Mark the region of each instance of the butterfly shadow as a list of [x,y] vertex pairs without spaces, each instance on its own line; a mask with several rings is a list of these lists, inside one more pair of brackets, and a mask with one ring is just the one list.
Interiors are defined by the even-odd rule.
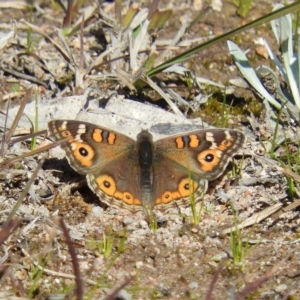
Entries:
[[[62,185],[67,187],[69,185],[73,185],[70,188],[71,195],[74,195],[77,191],[82,197],[84,202],[88,204],[98,205],[105,209],[109,206],[99,201],[99,197],[92,192],[87,183],[85,175],[78,174],[73,168],[71,168],[66,158],[62,159],[52,158],[46,160],[43,166],[43,170],[51,170],[51,173],[58,179],[60,187]],[[53,191],[57,190],[58,186],[53,183]]]

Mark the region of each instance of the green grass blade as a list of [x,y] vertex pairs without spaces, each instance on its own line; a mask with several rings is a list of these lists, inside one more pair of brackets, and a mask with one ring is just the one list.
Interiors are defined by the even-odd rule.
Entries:
[[192,55],[196,54],[200,51],[213,45],[216,43],[222,42],[228,40],[231,36],[242,32],[246,30],[263,24],[269,22],[282,16],[289,13],[293,13],[300,9],[300,2],[298,1],[275,11],[274,11],[269,14],[259,18],[245,25],[226,33],[216,37],[206,42],[186,51],[156,67],[147,73],[148,76],[151,77],[167,68],[168,67],[177,63],[181,63],[191,58]]

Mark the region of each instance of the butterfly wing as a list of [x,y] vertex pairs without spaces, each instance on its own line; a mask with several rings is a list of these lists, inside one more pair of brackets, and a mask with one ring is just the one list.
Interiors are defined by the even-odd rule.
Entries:
[[137,158],[133,158],[132,153],[130,155],[126,155],[107,164],[100,169],[87,175],[87,180],[90,187],[100,198],[106,205],[128,209],[133,212],[142,210],[144,205],[141,194],[140,185],[140,172]]
[[174,167],[171,161],[162,156],[159,158],[159,154],[155,154],[156,159],[153,166],[154,174],[160,174],[153,177],[153,204],[157,210],[158,209],[165,211],[173,207],[186,206],[191,203],[192,197],[196,199],[201,199],[207,189],[207,180],[203,179],[196,175],[190,172],[185,168],[178,168]]
[[61,145],[66,152],[67,158],[70,164],[78,173],[87,175],[87,180],[90,187],[100,198],[105,204],[121,207],[126,207],[132,211],[140,209],[141,202],[141,198],[139,190],[139,170],[136,146],[136,142],[132,139],[124,135],[105,128],[101,127],[85,122],[70,120],[71,121],[61,120],[49,121],[48,127],[50,132],[57,141],[69,137],[69,140]]
[[243,145],[245,138],[244,134],[238,131],[226,129],[208,129],[206,130],[201,130],[173,136],[159,140],[154,144],[156,153],[161,153],[164,157],[173,167],[181,170],[187,172],[189,171],[199,176],[199,178],[210,181],[215,179],[221,175],[231,159]]
[[154,176],[153,189],[153,201],[157,208],[163,209],[167,209],[173,206],[186,205],[191,201],[192,194],[195,199],[201,198],[207,189],[207,181],[215,179],[221,175],[230,160],[243,145],[245,138],[241,132],[233,130],[221,129],[210,129],[208,130],[200,130],[183,134],[171,136],[160,140],[154,143],[154,174],[160,174],[160,176]]
[[62,120],[49,121],[48,127],[51,134],[57,141],[68,137],[71,138],[60,146],[66,151],[66,153],[70,164],[79,174],[89,174],[100,168],[100,169],[110,162],[124,156],[130,152],[133,152],[135,147],[135,141],[126,136],[108,129],[85,122],[72,120],[68,121]]

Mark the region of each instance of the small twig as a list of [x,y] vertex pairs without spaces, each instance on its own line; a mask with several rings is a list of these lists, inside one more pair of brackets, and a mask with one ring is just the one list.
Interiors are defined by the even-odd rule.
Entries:
[[[256,280],[246,285],[240,292],[236,294],[234,299],[236,300],[240,300],[245,299],[246,296],[255,290],[265,282],[271,278],[274,274],[283,264],[287,259],[287,258],[284,260],[283,260],[274,266],[271,270],[267,272]],[[288,257],[290,256],[289,254]]]
[[77,300],[82,300],[83,298],[83,286],[81,277],[79,264],[75,249],[67,228],[63,219],[60,219],[59,222],[65,237],[67,245],[68,245],[70,255],[72,259],[72,262],[75,276],[76,288],[76,292]]
[[109,294],[105,297],[104,298],[103,300],[113,300],[119,298],[117,297],[119,292],[124,288],[133,280],[134,276],[131,276],[125,280],[121,285],[116,288]]
[[69,140],[70,139],[68,136],[68,138],[60,140],[46,146],[41,147],[37,149],[31,151],[18,156],[11,159],[6,160],[3,164],[0,164],[0,171],[4,170],[12,164],[26,157],[35,155],[36,154],[46,151],[55,147]]
[[22,141],[30,139],[36,136],[42,135],[46,135],[47,134],[47,130],[41,130],[43,131],[34,132],[36,133],[27,134],[24,136],[22,136],[15,138],[12,140],[10,142],[11,145],[19,142],[23,142]]
[[25,96],[21,104],[12,124],[11,127],[8,132],[5,136],[5,143],[8,143],[12,136],[19,121],[27,103],[32,92],[32,89],[34,88],[29,88],[27,91]]
[[0,245],[2,245],[6,239],[10,236],[12,232],[16,229],[20,222],[18,219],[13,219],[15,220],[10,220],[3,225],[0,232]]
[[6,68],[2,65],[1,68],[3,71],[9,73],[18,78],[21,78],[37,84],[42,85],[47,88],[48,88],[48,85],[43,81],[38,79],[34,76],[28,75],[18,71],[12,69]]
[[205,297],[205,300],[209,300],[213,299],[212,296],[213,290],[218,278],[218,277],[223,269],[224,266],[222,262],[220,263],[219,263],[218,267],[213,276],[209,286],[208,291]]

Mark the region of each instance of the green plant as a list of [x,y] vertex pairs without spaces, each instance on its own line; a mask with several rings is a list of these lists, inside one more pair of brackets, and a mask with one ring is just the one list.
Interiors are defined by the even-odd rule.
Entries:
[[238,14],[243,17],[246,17],[248,14],[251,8],[252,4],[253,1],[251,0],[239,0],[238,7]]
[[[32,53],[33,49],[32,32],[33,31],[32,28],[28,27],[27,30],[26,48],[26,52],[29,53],[27,54]],[[30,14],[29,18],[30,22],[33,22],[33,15],[34,9],[33,5],[31,5],[29,6]]]
[[51,256],[50,252],[46,257],[42,259],[42,257],[38,262],[38,264],[31,268],[30,272],[28,273],[30,277],[32,280],[31,285],[28,291],[28,295],[31,299],[38,288],[38,286],[39,282],[44,272],[44,270],[39,267],[42,266],[47,265],[48,261],[50,261],[51,257]]
[[235,209],[234,209],[233,205],[231,205],[233,213],[234,221],[234,229],[230,232],[229,243],[230,248],[232,256],[232,260],[234,265],[241,267],[241,264],[247,255],[249,255],[250,250],[252,250],[252,247],[250,247],[249,242],[255,226],[253,226],[248,235],[246,240],[244,240],[242,233],[239,227],[238,220]]
[[93,239],[89,240],[89,244],[91,245],[92,249],[96,250],[98,253],[102,255],[106,258],[108,258],[112,253],[113,248],[115,239],[114,234],[112,228],[113,228],[112,224],[111,224],[106,232],[103,232],[102,239],[97,240]]
[[190,194],[190,204],[192,212],[192,220],[191,220],[193,224],[197,225],[201,222],[201,218],[204,207],[203,199],[204,197],[204,193],[206,192],[207,188],[207,181],[203,182],[203,187],[200,187],[201,191],[203,191],[201,195],[197,195],[197,198],[201,197],[201,202],[198,210],[196,204],[199,202],[197,201],[196,200],[196,196],[194,193],[194,185],[193,185],[190,177],[189,176],[190,180],[189,184]]
[[[38,122],[39,124],[38,120],[39,116],[38,109],[38,100],[37,91],[35,91],[35,118],[34,123],[32,127],[33,129],[33,133],[38,132]],[[31,140],[31,150],[34,150],[36,147],[37,136],[33,136]]]
[[300,9],[300,2],[296,2],[281,8],[280,9],[253,21],[229,32],[225,33],[197,46],[186,51],[166,61],[152,69],[147,72],[147,76],[151,77],[163,70],[178,63],[181,63],[189,59],[200,51],[213,45],[214,44],[219,43],[225,41],[230,37],[246,30],[265,23],[287,14],[295,11]]
[[149,208],[145,207],[147,219],[151,230],[154,234],[156,232],[158,227],[157,220],[157,219],[154,213],[153,212],[152,208]]
[[233,262],[235,265],[241,263],[245,255],[242,238],[241,232],[238,227],[236,217],[234,222],[235,224],[235,230],[231,231],[230,236],[229,243],[232,255]]
[[[275,65],[278,71],[286,83],[286,88],[282,90],[279,80],[273,70],[266,66],[259,67],[254,71],[247,58],[238,46],[231,41],[227,42],[233,58],[242,75],[263,99],[267,100],[273,107],[286,113],[298,123],[300,122],[300,79],[299,75],[300,69],[300,46],[293,44],[292,22],[292,18],[290,14],[288,14],[271,21],[272,29],[277,41],[279,49],[281,50],[283,61],[283,65],[280,61],[273,53],[266,41],[265,40],[265,45],[268,51],[270,58]],[[277,4],[272,12],[275,12],[285,7],[281,4]],[[298,51],[293,50],[298,47]]]
[[[290,151],[288,150],[287,139],[285,139],[285,147],[287,151],[286,152],[287,165],[290,170],[292,170],[294,165],[294,164],[292,161],[298,160],[299,148],[297,153],[292,156],[290,155]],[[289,176],[287,176],[288,189],[290,197],[293,198],[298,194],[296,190],[295,181],[296,180]],[[299,166],[299,162],[295,164],[296,170],[297,173],[297,166]]]

